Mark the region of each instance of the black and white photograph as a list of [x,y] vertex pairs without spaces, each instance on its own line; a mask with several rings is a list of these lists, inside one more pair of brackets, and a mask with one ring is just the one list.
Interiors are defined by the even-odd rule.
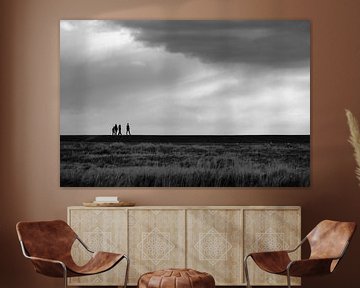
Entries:
[[60,187],[310,187],[310,22],[303,20],[106,20],[60,20]]

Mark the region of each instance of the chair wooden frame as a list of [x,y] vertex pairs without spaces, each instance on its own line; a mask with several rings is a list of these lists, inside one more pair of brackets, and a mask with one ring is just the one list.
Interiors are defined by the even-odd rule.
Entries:
[[[288,288],[291,288],[291,276],[299,277],[319,275],[332,273],[341,259],[344,255],[348,247],[356,228],[356,224],[353,222],[342,222],[327,220],[321,222],[305,237],[301,241],[294,249],[278,251],[274,251],[251,253],[245,256],[244,261],[244,271],[247,287],[251,288],[248,267],[248,259],[251,257],[260,268],[265,271],[270,273],[287,276],[287,284]],[[342,237],[341,242],[345,242],[339,247],[341,252],[335,256],[330,254],[327,256],[324,252],[325,258],[318,255],[312,246],[313,238],[313,234],[317,232],[316,229],[319,229],[326,225],[333,227],[341,225],[343,230],[345,229],[347,233]],[[302,246],[307,240],[309,243],[312,251],[309,259],[294,260],[292,262],[287,254],[294,252]],[[279,264],[276,268],[270,267],[271,265],[266,266],[266,258],[272,258],[272,261],[277,258],[285,259],[282,264],[289,262],[282,269],[278,267],[283,266]],[[319,243],[318,239],[315,240]]]
[[[64,280],[64,287],[67,288],[68,286],[67,281],[68,277],[72,277],[87,276],[105,272],[111,269],[121,262],[122,258],[126,260],[126,266],[125,277],[124,281],[123,288],[127,288],[130,260],[128,256],[124,254],[119,254],[109,253],[107,254],[111,254],[120,256],[118,260],[114,261],[111,266],[106,269],[99,271],[95,273],[86,273],[86,271],[76,271],[72,270],[67,266],[65,262],[57,259],[53,259],[31,256],[28,252],[26,248],[20,231],[19,226],[25,223],[43,223],[58,222],[63,223],[70,228],[73,233],[75,238],[88,252],[92,254],[92,258],[93,260],[97,253],[91,250],[79,237],[64,221],[60,220],[53,221],[29,222],[21,222],[17,223],[16,227],[19,240],[22,252],[25,258],[31,260],[35,268],[38,273],[52,277],[58,277],[62,276]],[[45,273],[34,264],[36,263],[40,263],[46,266],[48,265],[50,270],[46,271]],[[106,253],[108,252],[97,252],[100,253]],[[85,267],[86,263],[85,265],[79,268]]]

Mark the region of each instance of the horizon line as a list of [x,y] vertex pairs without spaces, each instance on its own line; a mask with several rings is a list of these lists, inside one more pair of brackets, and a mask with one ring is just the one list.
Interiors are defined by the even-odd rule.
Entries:
[[170,134],[172,135],[166,134],[134,134],[128,135],[124,134],[120,135],[102,134],[60,134],[60,136],[122,136],[126,137],[135,136],[168,136],[166,137],[173,136],[192,136],[196,137],[207,136],[255,136],[311,136],[311,134]]

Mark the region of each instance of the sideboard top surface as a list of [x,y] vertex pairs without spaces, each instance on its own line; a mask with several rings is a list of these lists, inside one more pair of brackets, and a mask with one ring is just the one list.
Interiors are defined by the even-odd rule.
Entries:
[[262,209],[271,209],[294,210],[301,210],[301,206],[143,206],[121,207],[95,207],[75,206],[69,206],[68,209],[129,209],[134,210],[138,209],[141,210],[150,209],[148,210],[156,209],[173,210],[171,209],[177,210],[196,209],[194,210],[210,209],[233,210],[244,209],[248,210],[255,209],[253,210]]

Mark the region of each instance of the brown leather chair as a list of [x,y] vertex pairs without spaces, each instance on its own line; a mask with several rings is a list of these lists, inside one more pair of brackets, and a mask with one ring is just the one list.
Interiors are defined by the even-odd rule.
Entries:
[[[21,222],[17,223],[16,228],[22,251],[25,257],[31,260],[36,272],[40,273],[47,276],[54,277],[64,278],[64,286],[67,287],[67,277],[71,277],[86,276],[101,273],[109,270],[119,263],[122,259],[126,259],[127,263],[124,284],[124,288],[126,288],[128,276],[129,258],[124,254],[120,254],[105,252],[94,252],[89,249],[67,223],[61,220],[56,220],[52,221],[28,222]],[[73,244],[77,239],[84,247],[88,251],[92,254],[91,258],[84,266],[78,266],[74,261],[71,255],[71,249]]]
[[[263,270],[270,273],[282,275],[286,275],[287,279],[288,287],[291,288],[290,276],[299,277],[321,275],[328,274],[334,271],[335,268],[343,256],[356,229],[356,223],[352,222],[341,222],[328,220],[324,220],[317,225],[301,242],[297,247],[291,250],[281,251],[275,251],[251,253],[244,258],[244,269],[247,287],[251,287],[249,280],[247,261],[250,256],[258,266]],[[296,250],[307,241],[309,243],[311,251],[309,259],[305,259],[292,261],[288,255]]]

